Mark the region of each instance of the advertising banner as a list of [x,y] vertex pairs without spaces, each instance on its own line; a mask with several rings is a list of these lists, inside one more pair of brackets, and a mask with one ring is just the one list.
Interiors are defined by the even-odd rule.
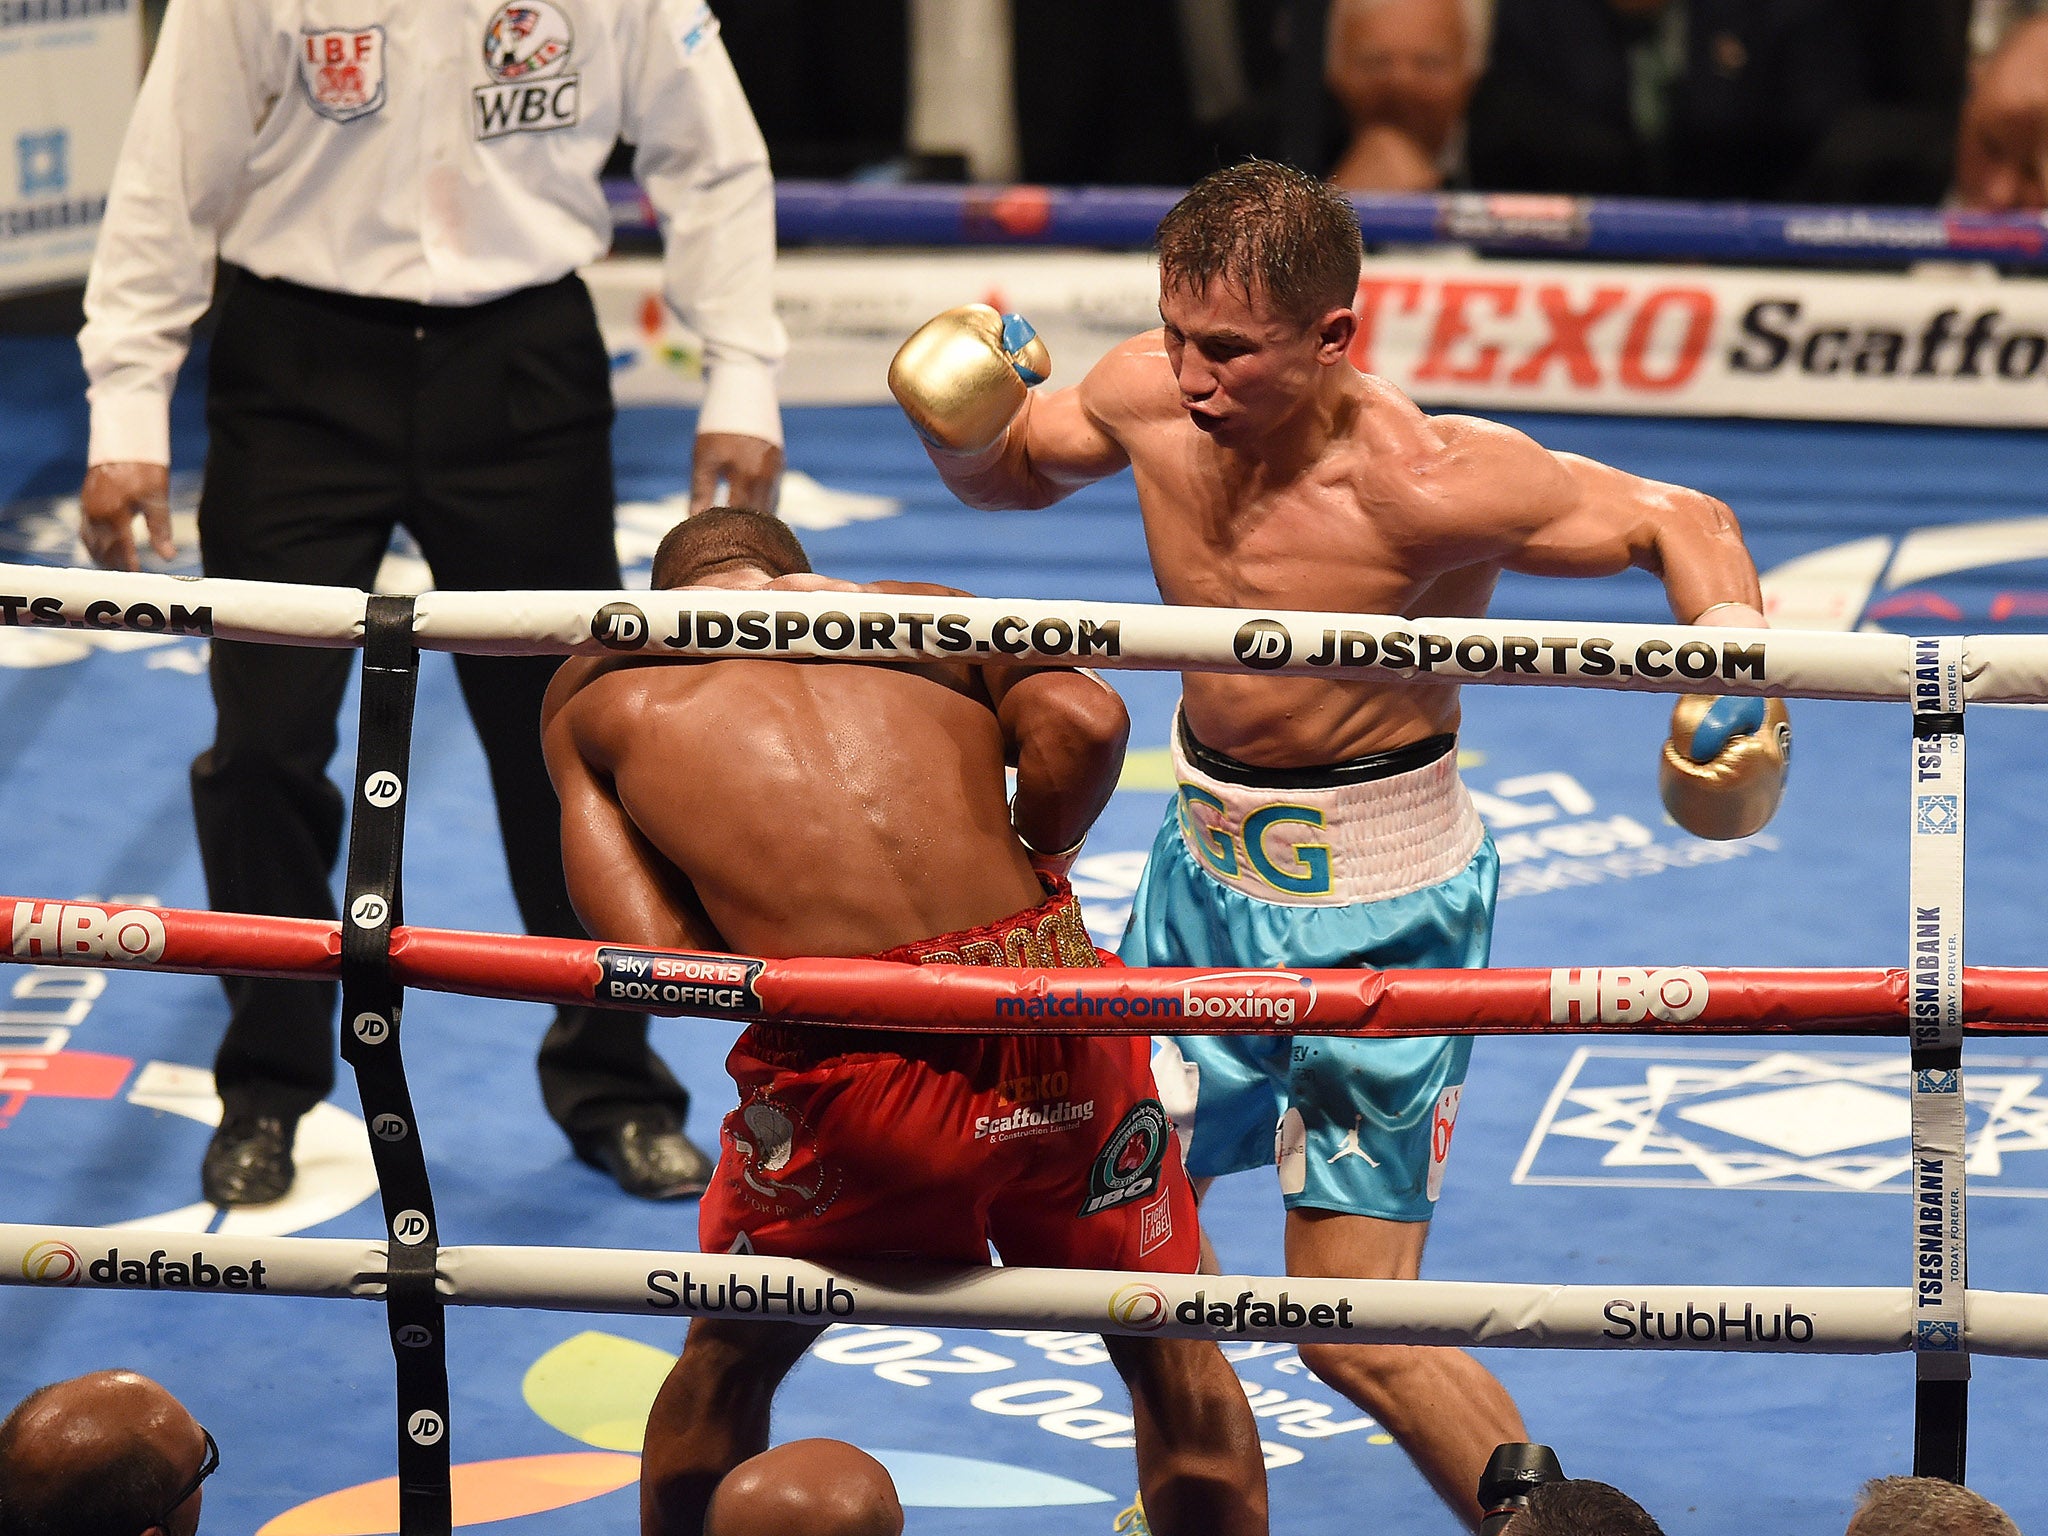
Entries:
[[[1725,416],[2017,426],[2048,424],[2048,282],[1956,268],[1910,275],[1492,260],[1445,252],[1369,258],[1357,296],[1361,323],[1351,359],[1429,406],[1691,416]],[[1026,314],[1052,350],[1055,385],[1074,382],[1113,344],[1158,324],[1155,264],[1145,253],[987,251],[951,253],[786,253],[777,270],[778,305],[792,341],[783,397],[790,403],[886,402],[886,365],[903,338],[938,309],[978,300]],[[645,402],[699,398],[701,350],[663,304],[653,261],[617,261],[590,274],[613,353],[621,399]]]
[[90,261],[122,137],[139,82],[141,54],[141,0],[0,0],[0,294],[83,279]]

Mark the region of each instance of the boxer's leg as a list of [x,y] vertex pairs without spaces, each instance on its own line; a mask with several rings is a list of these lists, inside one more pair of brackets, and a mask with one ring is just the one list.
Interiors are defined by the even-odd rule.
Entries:
[[[1395,1438],[1446,1503],[1475,1529],[1482,1513],[1476,1498],[1476,1484],[1490,1453],[1501,1443],[1528,1440],[1527,1430],[1507,1390],[1470,1354],[1453,1348],[1304,1342],[1298,1347],[1303,1362],[1319,1378],[1373,1416]],[[1287,1212],[1285,1260],[1290,1274],[1365,1279],[1417,1279],[1429,1223],[1399,1221],[1299,1208]]]
[[[1286,1252],[1288,1273],[1346,1278],[1417,1278],[1429,1224],[1443,1180],[1471,1044],[1470,1038],[1378,1040],[1297,1036],[1280,1139],[1279,1177],[1287,1205]],[[1299,1351],[1313,1373],[1383,1423],[1442,1497],[1470,1525],[1479,1521],[1476,1481],[1495,1445],[1528,1438],[1522,1419],[1504,1388],[1472,1355],[1451,1348],[1308,1342]],[[1296,912],[1288,951],[1304,966],[1474,967],[1487,961],[1497,866],[1491,842],[1484,842],[1464,871],[1437,886],[1365,906]]]
[[1104,1336],[1104,1343],[1130,1392],[1142,1502],[1147,1522],[1156,1536],[1263,1536],[1268,1527],[1266,1478],[1256,1429],[1239,1379],[1213,1343],[1206,1340]]
[[692,1325],[682,1354],[658,1393],[646,1426],[640,1484],[641,1536],[701,1536],[707,1505],[720,1480],[742,1462],[768,1448],[770,1408],[778,1386],[824,1328],[802,1324],[750,1322],[699,1317]]

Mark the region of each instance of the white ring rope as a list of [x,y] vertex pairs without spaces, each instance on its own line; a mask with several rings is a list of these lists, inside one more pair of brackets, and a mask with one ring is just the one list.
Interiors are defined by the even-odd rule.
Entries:
[[[1899,1287],[1562,1285],[1190,1275],[1026,1268],[950,1268],[878,1263],[849,1270],[762,1256],[549,1247],[467,1246],[440,1249],[438,1290],[447,1304],[648,1316],[719,1316],[751,1320],[1047,1328],[1113,1334],[1497,1347],[1823,1354],[1901,1353],[1910,1347],[1914,1293]],[[378,1300],[383,1296],[385,1245],[379,1241],[247,1236],[117,1228],[0,1225],[0,1284],[103,1290],[193,1291]],[[1970,1291],[1967,1340],[1973,1353],[2048,1359],[2048,1295]]]
[[[1458,683],[1557,684],[1662,693],[1698,691],[1875,700],[1911,698],[1911,639],[1888,634],[1343,614],[978,598],[934,599],[828,592],[743,593],[697,589],[655,592],[428,592],[418,597],[414,639],[424,649],[493,654],[629,654],[863,660],[1002,660],[1014,663]],[[0,564],[0,625],[115,630],[334,647],[359,645],[367,599],[348,589]],[[1965,640],[1965,668],[1972,702],[2048,702],[2048,637],[1991,636]]]

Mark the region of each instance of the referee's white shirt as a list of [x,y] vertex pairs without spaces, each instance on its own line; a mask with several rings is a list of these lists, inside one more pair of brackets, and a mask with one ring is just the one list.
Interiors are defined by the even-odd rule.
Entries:
[[336,292],[445,305],[470,305],[559,278],[609,250],[612,226],[598,175],[617,137],[636,145],[635,172],[660,217],[665,241],[664,292],[704,344],[709,384],[698,427],[782,441],[774,382],[787,342],[773,309],[773,188],[764,144],[706,5],[689,0],[172,0],[120,154],[87,289],[81,340],[91,406],[89,461],[169,462],[168,404],[193,324],[209,303],[216,255],[259,274]]

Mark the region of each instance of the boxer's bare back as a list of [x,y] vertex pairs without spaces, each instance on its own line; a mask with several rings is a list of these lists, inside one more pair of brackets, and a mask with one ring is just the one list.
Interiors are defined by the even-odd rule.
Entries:
[[[1603,576],[1634,566],[1660,576],[1680,620],[1761,625],[1756,577],[1733,516],[1717,499],[1544,448],[1517,430],[1471,417],[1426,415],[1396,387],[1349,364],[1350,319],[1308,331],[1254,295],[1217,281],[1198,293],[1168,285],[1161,297],[1162,328],[1118,345],[1075,388],[1033,391],[1020,418],[993,450],[970,458],[936,458],[946,482],[972,506],[1041,505],[1129,465],[1133,473],[1161,597],[1177,604],[1455,617],[1483,615],[1502,569],[1557,576]],[[1286,766],[1329,762],[1394,748],[1458,726],[1457,686],[1187,673],[1183,703],[1193,732],[1208,745],[1255,764]]]
[[[1041,902],[1043,891],[1011,829],[1004,791],[1006,733],[999,706],[1011,679],[1040,692],[1105,693],[1094,681],[1069,673],[1028,674],[1014,668],[996,680],[995,698],[977,666],[906,667],[736,659],[704,662],[574,657],[558,673],[543,716],[543,737],[565,810],[564,853],[578,909],[593,933],[679,947],[719,947],[764,956],[870,954],[935,934],[990,923]],[[757,585],[816,590],[817,578],[763,579]],[[942,590],[886,583],[890,591],[930,594]]]

